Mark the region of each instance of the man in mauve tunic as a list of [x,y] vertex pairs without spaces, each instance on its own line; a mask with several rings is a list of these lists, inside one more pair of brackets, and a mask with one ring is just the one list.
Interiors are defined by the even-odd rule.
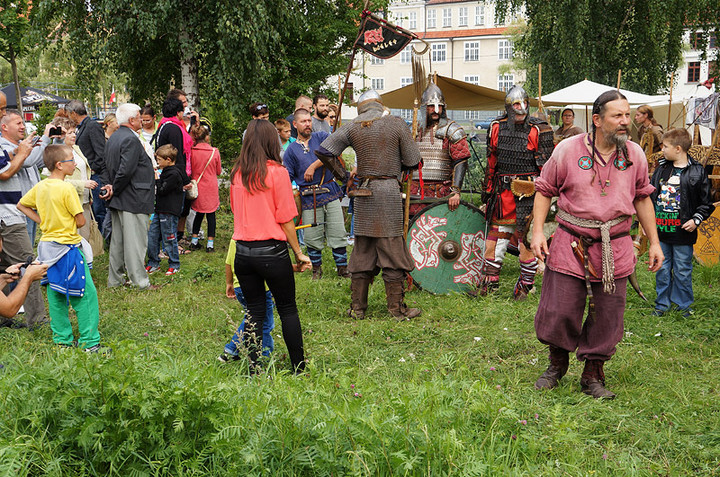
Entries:
[[421,309],[407,307],[404,302],[403,284],[406,273],[414,269],[414,263],[403,238],[403,208],[400,182],[403,172],[416,169],[422,160],[417,144],[413,141],[410,130],[402,119],[386,113],[377,92],[370,90],[358,98],[358,117],[341,127],[322,143],[316,154],[327,156],[338,156],[348,147],[353,147],[357,156],[357,177],[366,190],[364,195],[354,197],[355,245],[348,264],[348,270],[351,274],[352,305],[348,315],[363,320],[367,307],[368,290],[373,277],[382,269],[389,313],[399,320],[406,320],[420,315]]
[[[604,363],[611,359],[622,337],[627,277],[634,271],[636,260],[629,231],[632,223],[632,216],[635,212],[649,239],[649,269],[654,272],[660,268],[663,258],[654,224],[654,208],[649,196],[654,190],[648,179],[648,165],[642,150],[637,144],[627,141],[630,121],[630,107],[625,97],[614,89],[599,96],[593,105],[593,133],[574,136],[559,143],[535,184],[534,223],[531,246],[533,253],[546,264],[539,307],[535,319],[537,338],[550,348],[550,365],[534,385],[538,389],[553,389],[568,370],[570,352],[575,351],[578,360],[586,362],[581,380],[582,391],[596,398],[614,399],[615,394],[605,388]],[[558,196],[558,227],[549,250],[542,230],[553,196]],[[590,296],[588,318],[583,322],[586,299]]]

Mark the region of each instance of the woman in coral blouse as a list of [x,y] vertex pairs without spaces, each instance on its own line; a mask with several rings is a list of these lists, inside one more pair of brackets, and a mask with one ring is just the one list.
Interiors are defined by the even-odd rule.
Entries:
[[[305,366],[301,327],[295,297],[295,286],[293,270],[301,272],[309,269],[311,265],[309,258],[301,252],[293,220],[297,213],[289,176],[280,159],[280,148],[276,130],[272,123],[264,120],[252,120],[249,124],[241,152],[232,169],[230,198],[234,219],[234,231],[232,239],[236,241],[235,272],[248,305],[249,315],[245,330],[246,336],[244,341],[248,347],[251,373],[257,372],[261,341],[261,332],[265,315],[265,284],[274,296],[282,325],[283,336],[294,372],[299,373]],[[295,254],[296,264],[292,264],[288,250],[288,244]]]

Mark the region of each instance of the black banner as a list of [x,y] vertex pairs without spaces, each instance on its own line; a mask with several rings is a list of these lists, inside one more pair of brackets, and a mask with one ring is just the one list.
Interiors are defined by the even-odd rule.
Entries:
[[364,11],[359,35],[354,47],[362,49],[372,55],[379,58],[388,59],[396,55],[406,47],[415,36],[415,35],[408,31],[391,24],[367,11]]

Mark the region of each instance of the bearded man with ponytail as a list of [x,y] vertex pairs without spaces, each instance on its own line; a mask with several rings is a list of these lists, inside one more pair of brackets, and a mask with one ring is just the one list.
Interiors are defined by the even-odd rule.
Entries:
[[[576,352],[577,360],[585,362],[581,380],[581,391],[596,398],[611,399],[616,395],[605,387],[604,363],[612,358],[623,335],[623,318],[626,299],[626,283],[635,268],[636,260],[629,232],[633,213],[637,215],[650,241],[648,269],[654,272],[660,268],[663,258],[655,226],[653,203],[649,196],[655,189],[649,182],[647,161],[641,147],[629,141],[630,108],[627,100],[619,91],[611,90],[600,95],[593,104],[591,133],[573,136],[559,143],[537,179],[533,213],[534,221],[531,249],[537,258],[546,261],[541,297],[535,320],[536,333],[539,340],[550,347],[550,365],[534,385],[538,389],[553,389],[568,370],[570,352]],[[549,249],[542,229],[554,195],[559,197],[557,219],[559,226]],[[588,315],[583,324],[584,311],[589,297]]]

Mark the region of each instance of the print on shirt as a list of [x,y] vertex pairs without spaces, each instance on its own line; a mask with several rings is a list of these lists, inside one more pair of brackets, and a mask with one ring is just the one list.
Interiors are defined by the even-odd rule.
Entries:
[[681,226],[681,222],[679,217],[680,211],[680,178],[679,173],[675,172],[667,181],[660,181],[660,192],[658,195],[656,203],[656,223],[659,232],[670,233],[676,232],[677,228]]

